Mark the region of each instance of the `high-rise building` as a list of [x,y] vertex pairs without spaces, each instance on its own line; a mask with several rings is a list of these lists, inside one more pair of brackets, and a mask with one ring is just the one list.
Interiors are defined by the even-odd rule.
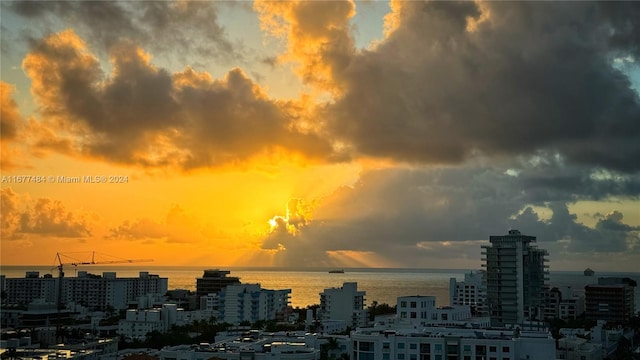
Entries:
[[364,326],[368,323],[367,312],[364,306],[366,292],[357,290],[357,282],[345,282],[341,288],[329,288],[320,293],[320,306],[318,312],[318,317],[321,321],[328,320],[340,320],[345,321],[346,325],[355,328]]
[[546,264],[548,252],[535,246],[536,237],[524,235],[517,230],[510,230],[507,235],[499,236],[490,236],[490,245],[482,246],[483,265],[486,269],[486,302],[492,326],[500,326],[520,324],[534,320],[543,320],[545,301],[545,289],[548,278],[548,268]]

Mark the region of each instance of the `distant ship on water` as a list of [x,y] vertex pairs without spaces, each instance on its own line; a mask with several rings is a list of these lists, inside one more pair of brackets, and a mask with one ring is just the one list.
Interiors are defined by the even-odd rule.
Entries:
[[593,269],[588,268],[584,270],[584,276],[594,276],[595,273]]
[[334,270],[330,270],[327,272],[332,273],[342,273],[346,272],[342,269],[336,269]]

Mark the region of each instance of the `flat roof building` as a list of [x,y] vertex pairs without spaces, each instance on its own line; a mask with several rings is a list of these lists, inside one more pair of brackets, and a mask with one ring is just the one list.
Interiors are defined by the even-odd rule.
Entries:
[[635,314],[634,291],[634,286],[635,282],[624,281],[624,279],[608,278],[600,278],[597,285],[589,285],[585,286],[585,315],[588,320],[604,320],[608,322],[621,323],[628,321]]

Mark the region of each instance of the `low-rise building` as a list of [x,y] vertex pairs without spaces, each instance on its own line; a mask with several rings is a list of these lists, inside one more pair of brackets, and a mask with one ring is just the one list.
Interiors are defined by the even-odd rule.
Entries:
[[572,336],[567,336],[558,340],[556,352],[556,358],[566,360],[599,360],[603,359],[602,346],[599,344],[594,344],[583,338]]
[[317,340],[316,335],[295,332],[291,333],[263,333],[252,331],[225,338],[212,344],[206,343],[194,346],[184,345],[163,348],[159,353],[159,360],[208,360],[212,359],[229,360],[315,360],[320,358],[320,349],[313,347]]
[[563,288],[554,287],[545,291],[546,304],[544,310],[544,318],[549,319],[558,318],[564,320],[571,320],[579,317],[585,312],[585,298],[584,293],[575,291],[569,287]]
[[184,325],[184,311],[180,309],[174,304],[164,304],[161,308],[153,309],[131,309],[126,312],[125,319],[120,320],[118,324],[118,334],[126,339],[133,339],[144,340],[148,334],[154,331],[165,332],[173,325]]
[[320,306],[317,314],[318,318],[321,322],[327,320],[342,320],[346,322],[348,326],[354,328],[366,326],[368,322],[368,314],[365,308],[365,291],[358,291],[356,282],[345,282],[341,288],[326,288],[320,295]]
[[488,327],[490,322],[489,317],[472,317],[471,309],[469,305],[460,305],[440,307],[436,307],[436,300],[435,296],[417,296],[408,296],[398,297],[397,304],[396,315],[398,319],[398,323],[409,323],[422,326],[433,325],[445,326],[446,325],[459,325],[474,324],[473,327],[480,328]]
[[465,328],[437,327],[419,328],[411,327],[393,329],[361,328],[351,332],[353,347],[351,359],[362,360],[386,360],[397,359],[401,360],[422,359],[518,359],[541,360],[555,359],[556,354],[554,340],[549,332],[535,332],[515,330],[478,330]]
[[472,271],[464,274],[464,281],[459,281],[455,278],[450,278],[450,282],[449,286],[450,292],[449,304],[453,306],[460,305],[468,305],[471,309],[473,315],[478,316],[489,316],[485,306],[486,304],[486,287],[483,281],[484,281],[485,271]]
[[209,294],[201,299],[202,308],[214,317],[220,322],[224,322],[237,325],[242,322],[247,322],[254,323],[261,320],[272,320],[283,319],[289,308],[291,289],[274,290],[262,289],[260,284],[233,284],[227,286],[218,292]]

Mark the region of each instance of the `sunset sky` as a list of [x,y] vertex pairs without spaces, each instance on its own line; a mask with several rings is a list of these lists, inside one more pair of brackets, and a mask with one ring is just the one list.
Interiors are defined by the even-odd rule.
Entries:
[[[538,245],[550,251],[550,270],[639,271],[640,256],[640,2],[409,2],[289,1],[283,2],[132,1],[0,2],[1,9],[1,265],[53,265],[56,253],[95,251],[125,259],[154,258],[154,265],[462,268],[480,268],[480,246],[514,228],[538,238]],[[108,179],[106,183],[61,183],[66,178]]]

